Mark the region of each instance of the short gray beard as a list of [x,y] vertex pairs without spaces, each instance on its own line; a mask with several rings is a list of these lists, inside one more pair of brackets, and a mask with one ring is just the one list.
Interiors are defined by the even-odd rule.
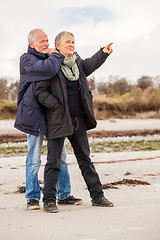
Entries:
[[[49,48],[46,52],[46,50],[43,50],[39,53],[44,54],[48,54],[49,50]],[[37,52],[38,50],[36,48],[35,43],[34,46],[36,50]]]
[[43,52],[43,49],[41,53],[44,54],[48,54],[49,50],[47,51],[44,50]]

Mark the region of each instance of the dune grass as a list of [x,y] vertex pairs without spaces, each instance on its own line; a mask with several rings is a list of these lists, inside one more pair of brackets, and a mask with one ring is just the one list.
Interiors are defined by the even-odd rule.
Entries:
[[[151,117],[154,118],[160,118],[160,88],[156,88],[148,87],[147,89],[143,90],[139,88],[135,88],[128,92],[122,95],[118,95],[118,94],[113,96],[101,94],[94,94],[93,97],[94,110],[97,120],[103,119],[107,119],[112,117],[121,118],[121,119],[126,118],[138,118],[141,116],[136,113],[155,111],[154,112],[156,113]],[[3,101],[1,102],[0,103],[0,119],[15,119],[17,109],[16,102],[11,102]]]

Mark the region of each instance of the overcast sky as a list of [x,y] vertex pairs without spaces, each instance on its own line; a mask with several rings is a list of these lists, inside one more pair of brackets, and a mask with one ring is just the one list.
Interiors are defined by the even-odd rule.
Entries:
[[76,51],[84,58],[89,57],[102,47],[113,41],[113,52],[104,65],[93,74],[97,81],[108,81],[108,76],[114,76],[125,77],[130,81],[135,81],[143,75],[155,77],[160,75],[160,0],[106,0],[59,0],[44,0],[0,0],[0,29],[1,33],[0,42],[1,51],[0,58],[0,77],[6,77],[13,81],[19,78],[19,58],[23,53],[27,51],[27,38],[29,31],[35,28],[42,28],[48,34],[50,47],[54,47],[54,38],[56,34],[64,30],[73,32],[75,36],[76,46]]

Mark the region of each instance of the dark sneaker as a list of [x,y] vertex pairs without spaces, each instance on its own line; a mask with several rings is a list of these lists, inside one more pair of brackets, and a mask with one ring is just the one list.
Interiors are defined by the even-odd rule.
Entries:
[[62,200],[60,199],[58,199],[58,204],[62,204],[65,205],[70,204],[75,205],[79,205],[83,203],[82,199],[78,198],[75,198],[74,196],[70,196]]
[[113,203],[109,201],[104,197],[101,197],[103,198],[93,201],[92,202],[92,206],[109,207],[113,207],[115,205]]
[[57,213],[58,211],[58,209],[55,203],[53,202],[49,203],[44,205],[44,211],[50,213]]
[[34,199],[31,199],[27,200],[27,209],[30,210],[36,210],[40,209],[39,201]]

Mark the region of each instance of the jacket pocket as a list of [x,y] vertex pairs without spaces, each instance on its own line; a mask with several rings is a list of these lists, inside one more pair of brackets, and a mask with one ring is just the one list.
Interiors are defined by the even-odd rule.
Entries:
[[20,103],[19,107],[18,105],[16,120],[17,118],[17,123],[22,126],[26,130],[31,130],[29,129],[36,130],[39,128],[39,127],[42,120],[43,115],[40,109],[38,108],[31,108],[25,104],[21,103]]
[[53,126],[62,125],[64,121],[64,113],[63,106],[60,104],[56,104],[56,105],[52,110],[48,109],[46,111],[46,117],[47,127]]

